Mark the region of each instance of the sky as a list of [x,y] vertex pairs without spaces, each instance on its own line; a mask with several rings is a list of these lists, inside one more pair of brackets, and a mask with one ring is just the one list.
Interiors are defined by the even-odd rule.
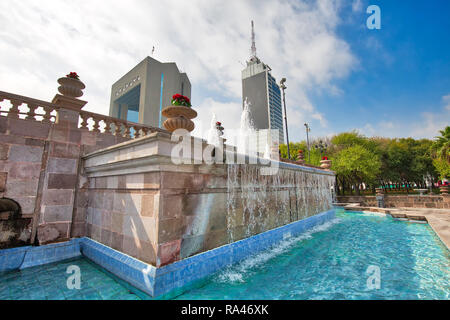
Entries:
[[[179,69],[187,73],[192,85],[191,101],[198,114],[194,135],[206,137],[213,113],[227,130],[238,129],[242,107],[241,69],[250,55],[251,37],[250,21],[254,19],[258,57],[272,68],[272,74],[278,81],[283,77],[287,78],[286,101],[290,142],[306,139],[304,123],[309,122],[312,138],[331,136],[336,133],[353,130],[369,136],[432,138],[450,122],[450,21],[446,15],[450,10],[450,0],[283,0],[233,0],[227,1],[205,0],[173,1],[133,0],[124,1],[2,0],[0,4],[0,90],[48,101],[57,93],[57,79],[72,71],[77,72],[86,86],[82,99],[89,101],[84,110],[108,115],[112,84],[155,49],[153,57],[162,62],[176,62]],[[368,29],[366,21],[372,14],[365,12],[370,4],[380,7],[381,29]]]

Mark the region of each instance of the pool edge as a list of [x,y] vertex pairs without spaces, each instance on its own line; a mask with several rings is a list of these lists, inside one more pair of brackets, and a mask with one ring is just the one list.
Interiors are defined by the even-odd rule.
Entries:
[[[84,256],[126,282],[154,298],[158,298],[166,295],[175,290],[179,292],[190,285],[230,265],[238,262],[252,255],[256,254],[289,237],[299,235],[315,227],[333,219],[335,215],[335,209],[331,209],[310,217],[234,242],[219,247],[158,268],[109,247],[87,237],[72,239],[66,242],[36,247],[31,246],[0,250],[0,272],[14,269],[22,269],[60,261],[80,256]],[[10,253],[15,253],[15,263],[10,263],[9,270],[2,270],[2,261]]]

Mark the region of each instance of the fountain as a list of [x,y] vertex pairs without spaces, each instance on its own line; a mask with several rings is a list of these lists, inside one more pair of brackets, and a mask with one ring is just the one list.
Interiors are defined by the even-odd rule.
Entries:
[[207,140],[208,144],[213,145],[217,147],[221,146],[221,133],[218,129],[216,125],[217,122],[215,113],[213,113],[213,116],[212,116],[210,128],[207,135]]
[[272,157],[271,147],[270,147],[268,143],[266,143],[264,155],[265,160],[266,159],[271,159]]
[[[71,258],[83,255],[117,276],[153,296],[158,296],[191,283],[239,260],[263,250],[285,238],[301,233],[334,217],[330,187],[334,184],[335,172],[273,160],[268,153],[278,154],[277,139],[272,146],[266,139],[262,145],[264,158],[256,158],[257,135],[251,119],[250,102],[246,97],[242,111],[237,148],[226,148],[226,158],[236,158],[236,162],[218,162],[223,159],[217,152],[222,149],[221,127],[213,114],[207,140],[154,128],[141,127],[127,121],[121,124],[127,133],[132,128],[141,128],[134,133],[146,133],[137,139],[117,135],[110,141],[101,133],[93,131],[94,143],[86,142],[75,144],[79,150],[68,159],[80,165],[79,171],[63,171],[65,176],[73,177],[73,183],[60,183],[61,177],[46,169],[42,197],[46,213],[38,218],[46,218],[48,209],[59,210],[60,202],[67,205],[69,219],[77,212],[76,229],[70,221],[48,220],[43,228],[35,229],[40,246],[35,249],[25,246],[21,252],[13,250],[14,258],[4,255],[0,260],[0,269],[8,264],[14,269]],[[3,231],[1,240],[21,241],[32,237],[22,232],[32,220],[12,226],[20,216],[17,207],[12,215],[10,203],[2,213],[3,225],[15,227],[17,238]],[[64,123],[52,123],[49,130],[56,130],[72,117],[71,125],[77,126],[80,116],[85,126],[89,115],[70,108],[63,111],[57,102],[42,106],[52,106]],[[49,128],[47,123],[35,123],[25,119],[15,119],[14,125],[21,124],[20,128]],[[68,153],[54,148],[62,143],[48,139],[50,150],[54,150],[45,161],[55,163],[59,161],[56,153]],[[61,234],[61,240],[60,249],[44,244],[55,240]],[[65,191],[56,195],[54,189]],[[30,105],[40,101],[29,100]],[[65,227],[57,231],[56,225]],[[108,127],[110,120],[103,119]],[[79,106],[86,102],[78,100]],[[90,148],[80,147],[86,143]],[[216,160],[207,163],[207,158]],[[13,124],[9,118],[6,124]],[[27,254],[32,250],[38,253]]]
[[241,114],[240,125],[239,136],[237,145],[237,149],[238,153],[245,154],[247,155],[253,153],[255,150],[250,143],[250,139],[256,137],[256,131],[254,127],[253,121],[252,121],[249,107],[251,103],[249,102],[247,96],[244,101],[244,106],[243,110]]
[[328,210],[332,207],[332,196],[330,189],[334,183],[334,177],[330,175],[322,175],[310,172],[281,168],[276,175],[265,175],[261,174],[262,167],[257,165],[239,164],[229,164],[227,170],[227,230],[230,244],[235,241],[303,219]]

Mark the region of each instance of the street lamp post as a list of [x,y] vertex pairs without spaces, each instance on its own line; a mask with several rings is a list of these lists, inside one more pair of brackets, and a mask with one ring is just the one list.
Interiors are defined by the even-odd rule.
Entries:
[[309,134],[310,128],[308,123],[305,123],[304,125],[306,129],[307,141],[308,157],[308,161],[310,164],[310,153],[309,138]]
[[282,78],[280,82],[280,88],[282,89],[283,93],[284,114],[285,126],[286,130],[287,146],[288,159],[290,160],[290,152],[289,141],[288,132],[287,115],[286,111],[285,94],[285,89],[287,88],[285,84],[284,83],[286,82],[286,78]]

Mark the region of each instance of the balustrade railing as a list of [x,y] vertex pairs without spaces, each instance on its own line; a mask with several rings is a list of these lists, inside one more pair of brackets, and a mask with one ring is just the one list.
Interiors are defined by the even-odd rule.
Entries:
[[[35,121],[39,121],[45,123],[58,123],[58,110],[66,109],[52,103],[6,92],[0,91],[0,116],[5,116],[9,118],[30,120]],[[153,132],[167,132],[166,130],[136,123],[87,111],[79,110],[79,120],[78,127],[83,130],[98,132],[108,133],[129,138],[138,138]],[[67,110],[75,111],[72,108]]]
[[[46,123],[51,122],[55,122],[57,115],[58,106],[48,102],[26,97],[1,91],[0,92],[0,116],[6,116],[9,118],[32,120],[39,121]],[[5,102],[5,100],[10,102]]]

